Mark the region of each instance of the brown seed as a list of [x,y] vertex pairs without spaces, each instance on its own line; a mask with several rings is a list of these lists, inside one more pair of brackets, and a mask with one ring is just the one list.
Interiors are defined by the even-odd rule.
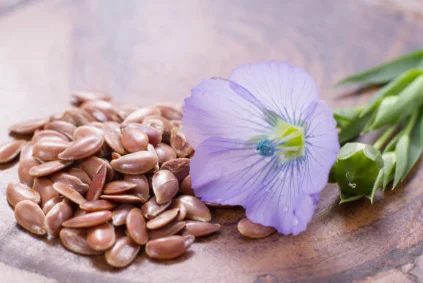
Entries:
[[65,172],[59,172],[50,176],[50,178],[54,183],[58,182],[63,183],[71,187],[77,191],[81,194],[85,194],[88,191],[89,185],[84,183],[78,178]]
[[111,95],[102,92],[96,91],[76,91],[71,94],[72,99],[72,103],[78,105],[84,102],[95,100],[100,100],[109,101],[112,99]]
[[85,125],[77,128],[76,129],[73,134],[72,139],[75,141],[92,136],[103,136],[103,132],[105,131],[97,127],[89,125]]
[[76,217],[84,215],[88,213],[88,212],[79,208],[77,208],[73,216],[74,217]]
[[86,198],[88,201],[95,200],[99,199],[100,195],[102,194],[107,175],[107,168],[105,163],[103,163],[98,169],[96,174],[93,177],[88,191],[86,195]]
[[43,129],[56,131],[64,135],[70,140],[73,138],[73,134],[76,129],[76,126],[72,124],[65,121],[52,121],[43,126],[45,127]]
[[162,136],[163,141],[168,142],[169,142],[171,133],[171,131],[173,127],[169,120],[163,117],[156,115],[153,115],[145,117],[142,124],[149,126],[151,126],[157,129],[163,133]]
[[35,119],[22,122],[13,125],[9,127],[10,131],[15,133],[25,135],[32,134],[38,129],[42,128],[45,124],[49,122],[49,118],[43,118],[39,119]]
[[72,175],[78,178],[84,183],[89,185],[91,182],[91,180],[88,174],[82,170],[78,168],[71,168],[68,170],[68,174]]
[[179,210],[179,208],[175,208],[163,212],[156,217],[152,219],[147,222],[146,227],[151,230],[153,230],[161,228],[168,224],[174,220],[178,214]]
[[65,201],[62,201],[53,206],[46,215],[45,218],[45,226],[48,233],[53,236],[58,236],[62,227],[62,223],[66,221],[72,217],[73,213],[72,207]]
[[161,142],[162,140],[162,132],[161,132],[155,128],[146,125],[134,123],[132,123],[130,124],[122,125],[122,129],[125,128],[129,127],[133,127],[139,129],[145,133],[148,137],[149,141],[149,143],[155,146]]
[[64,135],[56,131],[50,130],[43,130],[39,131],[37,130],[34,134],[32,140],[34,143],[38,142],[42,140],[50,140],[63,141],[67,142],[70,140]]
[[164,211],[171,205],[171,201],[168,202],[163,204],[158,204],[156,201],[156,197],[152,197],[142,206],[142,210],[143,216],[147,219],[152,219]]
[[92,249],[88,246],[87,237],[87,230],[83,229],[63,228],[60,232],[60,238],[62,243],[64,247],[72,252],[79,254],[86,255],[98,255],[103,252],[96,251]]
[[128,213],[126,221],[127,230],[129,235],[133,241],[140,245],[143,245],[147,243],[148,239],[148,232],[146,226],[146,222],[142,214],[142,211],[138,208],[134,208]]
[[161,116],[169,120],[181,120],[182,118],[182,109],[180,109],[172,105],[164,104],[160,104],[156,106],[156,107],[161,110]]
[[63,160],[78,160],[86,158],[93,155],[100,150],[103,145],[104,141],[103,137],[99,135],[93,135],[88,137],[82,138],[70,144],[70,145],[66,150],[59,154],[59,158]]
[[58,192],[65,197],[78,204],[79,205],[80,205],[85,202],[86,202],[86,199],[79,193],[74,189],[67,185],[62,183],[54,183],[53,186],[54,189]]
[[117,240],[113,247],[105,252],[105,257],[108,264],[114,267],[123,267],[129,265],[136,257],[141,247],[129,238],[129,237],[125,236],[118,239]]
[[141,129],[134,127],[126,127],[122,129],[122,143],[125,149],[129,152],[134,152],[141,151],[147,149],[147,147],[149,143],[148,137]]
[[186,140],[184,133],[182,132],[182,128],[181,128],[176,127],[172,128],[170,140],[170,144],[175,151],[177,153],[178,157],[186,157],[190,156],[193,152],[194,151],[193,149]]
[[75,217],[69,220],[62,223],[63,228],[64,227],[77,228],[87,228],[99,225],[108,221],[112,218],[112,212],[108,211],[99,211],[90,213]]
[[96,175],[101,165],[106,164],[107,170],[107,179],[112,178],[114,174],[113,170],[107,161],[98,157],[94,156],[88,158],[83,160],[80,164],[80,169],[87,173],[91,180]]
[[182,221],[178,222],[174,221],[159,229],[149,231],[150,239],[154,240],[155,239],[171,236],[179,232],[185,227],[186,223],[187,222]]
[[184,236],[171,236],[149,241],[147,244],[145,249],[146,253],[150,258],[162,260],[173,259],[180,256],[185,253],[185,252],[192,244],[195,240],[195,237],[191,235]]
[[139,204],[143,203],[143,200],[140,198],[133,195],[101,195],[100,197],[103,199],[121,203],[132,203]]
[[46,230],[44,226],[44,222],[45,216],[41,208],[35,203],[29,200],[23,200],[18,203],[15,207],[14,214],[17,221],[20,226],[32,233],[38,235],[46,235]]
[[186,224],[185,229],[184,229],[187,233],[196,237],[204,236],[209,235],[216,232],[221,229],[220,228],[220,224],[209,223],[205,222],[189,221]]
[[132,209],[136,207],[135,206],[128,204],[122,204],[118,206],[112,211],[113,215],[112,218],[112,222],[114,226],[120,226],[126,224],[126,222],[127,216]]
[[53,187],[53,183],[49,179],[45,177],[40,177],[42,178],[35,178],[34,181],[33,189],[38,192],[41,198],[41,208],[42,206],[43,208],[47,201],[58,196],[59,196],[59,194]]
[[117,159],[121,157],[122,157],[122,155],[116,152],[112,152],[111,157],[112,160]]
[[115,182],[111,182],[106,185],[103,191],[104,194],[120,194],[125,193],[133,189],[133,188],[137,185],[126,181],[113,181]]
[[173,173],[168,170],[160,170],[154,174],[152,180],[152,187],[158,204],[162,204],[172,200],[174,196],[178,193],[179,187],[179,183],[177,179]]
[[136,196],[140,198],[145,202],[149,199],[149,184],[147,178],[143,175],[125,175],[124,177],[124,181],[131,183],[135,185],[132,190],[132,193]]
[[178,199],[174,199],[171,204],[169,208],[178,208],[179,210],[179,212],[176,218],[176,221],[181,221],[185,219],[187,215],[187,209],[183,203]]
[[208,222],[211,221],[211,214],[209,209],[208,208],[202,201],[195,197],[191,196],[181,196],[177,198],[183,203],[187,210],[187,213],[186,218],[188,219],[200,221],[204,222]]
[[59,120],[63,120],[73,124],[77,126],[86,125],[90,123],[95,121],[95,118],[89,113],[86,110],[78,108],[73,108],[65,111],[62,118]]
[[58,160],[58,155],[66,149],[70,144],[69,142],[61,140],[42,139],[35,143],[33,151],[33,156],[40,159],[41,160],[45,161],[49,161]]
[[134,153],[128,154],[118,159],[112,160],[110,164],[115,170],[125,174],[142,174],[147,172],[154,168],[154,167],[158,161],[157,157],[154,153],[147,151],[140,151]]
[[99,251],[104,251],[110,248],[115,244],[116,240],[116,236],[114,226],[108,223],[104,223],[100,225],[89,229],[87,235],[87,242],[89,247],[94,250]]
[[25,185],[20,183],[12,182],[7,185],[6,194],[7,200],[11,206],[15,207],[17,203],[23,200],[28,200],[33,202],[37,204],[40,202],[40,195],[36,190],[32,189]]
[[276,229],[272,227],[264,226],[253,222],[246,218],[243,218],[243,219],[239,221],[237,227],[239,232],[244,236],[251,238],[263,238],[268,236],[276,232]]
[[173,159],[166,162],[162,165],[160,169],[164,170],[168,170],[172,172],[178,179],[180,182],[187,176],[188,176],[190,168],[190,159],[186,158],[176,158],[178,159]]
[[136,123],[142,123],[145,117],[152,115],[161,115],[161,110],[155,107],[145,107],[136,110],[129,114],[123,122],[123,124]]
[[83,103],[80,107],[81,109],[86,111],[88,113],[98,121],[101,122],[112,121],[121,122],[121,118],[120,118],[118,110],[114,108],[114,107],[111,103],[107,101],[97,100],[93,100],[91,101],[87,101]]
[[30,169],[29,172],[30,175],[36,177],[41,177],[49,175],[59,171],[73,163],[68,161],[54,160],[56,161],[51,161],[41,164],[35,166]]
[[23,146],[23,147],[21,151],[18,169],[19,180],[30,187],[32,187],[34,181],[34,177],[29,174],[29,171],[31,168],[40,164],[33,156],[33,145],[32,143],[28,143]]
[[18,156],[21,151],[22,147],[25,145],[26,141],[24,140],[14,140],[0,145],[0,164],[2,163],[6,163],[12,160],[17,156]]
[[114,208],[115,206],[115,204],[106,200],[94,200],[92,201],[88,201],[80,205],[80,208],[85,211],[90,212],[100,211],[105,210],[110,210]]
[[64,198],[63,196],[57,196],[53,198],[46,201],[44,205],[42,206],[44,214],[47,215],[48,213],[56,204],[61,202]]
[[175,150],[170,146],[164,143],[160,143],[156,145],[155,149],[159,160],[159,164],[161,165],[166,162],[170,160],[175,159],[177,156]]
[[104,138],[109,147],[116,152],[122,155],[126,153],[125,149],[122,143],[122,135],[120,127],[121,126],[117,123],[113,122],[109,122],[104,125],[106,125],[104,133]]
[[192,187],[192,180],[190,175],[188,175],[181,181],[180,186],[180,192],[184,195],[188,195],[195,196],[195,194]]

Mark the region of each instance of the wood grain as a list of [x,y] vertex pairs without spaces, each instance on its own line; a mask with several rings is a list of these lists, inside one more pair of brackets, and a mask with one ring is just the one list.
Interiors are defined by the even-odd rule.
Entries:
[[[364,103],[369,97],[354,95],[354,88],[334,89],[330,87],[340,78],[422,46],[423,38],[415,35],[422,32],[423,22],[405,17],[403,13],[364,1],[321,0],[308,2],[271,0],[265,1],[141,1],[135,0],[117,1],[109,0],[65,1],[48,0],[36,2],[32,1],[11,12],[0,14],[0,96],[2,100],[0,116],[0,139],[7,140],[7,126],[23,119],[43,116],[66,109],[69,98],[68,93],[75,89],[94,88],[111,92],[116,99],[139,104],[148,104],[159,101],[180,102],[201,79],[216,76],[226,77],[233,68],[241,64],[271,59],[286,60],[307,70],[317,81],[324,98],[333,108]],[[417,168],[415,174],[401,187],[378,198],[374,205],[365,200],[338,206],[337,189],[331,185],[325,189],[316,214],[306,232],[296,237],[276,235],[260,240],[249,240],[240,236],[236,229],[236,223],[244,215],[241,209],[214,209],[214,220],[223,226],[221,233],[196,242],[191,252],[179,259],[163,263],[149,260],[142,254],[134,264],[124,270],[114,270],[108,267],[103,259],[78,256],[65,251],[55,239],[47,240],[29,235],[16,226],[12,211],[8,206],[4,194],[5,184],[16,179],[16,167],[3,166],[0,175],[0,263],[60,282],[273,282],[288,281],[345,282],[383,278],[406,278],[412,281],[423,280],[418,261],[423,252],[423,172]],[[16,277],[14,282],[28,281],[23,277]],[[32,282],[45,282],[34,277]]]

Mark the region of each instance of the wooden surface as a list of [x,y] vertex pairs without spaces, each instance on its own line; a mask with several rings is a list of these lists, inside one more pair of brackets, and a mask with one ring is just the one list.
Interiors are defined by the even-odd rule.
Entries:
[[[226,77],[237,65],[269,59],[285,59],[311,73],[317,81],[323,96],[332,107],[362,104],[369,97],[352,95],[339,97],[353,89],[334,89],[330,86],[344,76],[411,50],[423,47],[423,22],[420,14],[400,1],[361,0],[357,1],[320,0],[316,1],[243,0],[227,1],[141,1],[137,0],[37,1],[6,1],[0,7],[0,139],[7,140],[7,125],[24,119],[42,116],[65,109],[69,99],[68,93],[75,89],[94,88],[109,91],[119,100],[141,104],[168,101],[180,102],[201,79],[216,76]],[[260,240],[248,240],[240,236],[236,229],[236,223],[243,215],[242,210],[214,210],[214,221],[223,224],[222,233],[196,241],[190,253],[180,259],[163,263],[149,260],[142,256],[127,269],[111,270],[101,258],[77,256],[63,249],[57,240],[45,240],[29,235],[16,226],[12,211],[7,204],[4,194],[6,183],[17,179],[15,166],[10,168],[3,166],[0,175],[0,282],[277,282],[288,281],[339,282],[361,281],[370,282],[423,282],[423,172],[418,167],[414,176],[403,186],[378,198],[374,205],[365,200],[339,206],[336,187],[330,185],[324,190],[318,210],[307,231],[296,237],[276,235]]]

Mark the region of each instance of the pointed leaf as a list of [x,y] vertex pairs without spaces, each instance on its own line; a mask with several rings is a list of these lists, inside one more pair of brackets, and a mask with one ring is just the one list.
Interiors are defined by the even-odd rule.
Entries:
[[345,108],[334,110],[334,117],[337,122],[337,127],[342,129],[343,128],[344,128],[353,121],[355,121],[360,114],[363,109],[363,107],[351,107],[349,108]]
[[358,137],[370,119],[371,117],[370,113],[358,119],[348,125],[339,132],[339,141],[341,145],[345,143],[354,138]]
[[381,185],[382,185],[383,181],[383,177],[384,173],[382,168],[379,172],[377,177],[375,181],[370,195],[367,195],[366,198],[368,198],[371,202],[373,204],[374,197],[376,192]]
[[386,152],[384,153],[383,153],[382,157],[384,161],[383,174],[383,190],[385,190],[387,186],[394,178],[395,167],[396,161],[396,156],[395,152]]
[[410,141],[410,137],[405,134],[400,137],[396,146],[395,152],[396,154],[397,160],[395,168],[395,172],[393,188],[392,189],[396,188],[396,187],[402,178],[403,179],[405,173],[407,168],[408,154],[408,149]]
[[412,52],[394,60],[378,66],[367,70],[346,78],[337,83],[337,85],[352,84],[361,84],[365,85],[378,84],[382,84],[388,82],[396,77],[401,74],[411,69],[416,68],[422,65],[423,59],[423,49]]
[[423,152],[423,109],[421,108],[418,110],[420,114],[417,122],[414,126],[410,134],[410,144],[408,150],[408,156],[407,163],[405,171],[403,178],[400,178],[402,182],[412,169],[421,156]]

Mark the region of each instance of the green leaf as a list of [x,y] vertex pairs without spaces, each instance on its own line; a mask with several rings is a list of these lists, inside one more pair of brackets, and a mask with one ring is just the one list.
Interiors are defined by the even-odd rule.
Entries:
[[396,187],[402,178],[403,179],[405,173],[407,168],[408,154],[408,149],[410,142],[410,137],[407,135],[401,135],[396,146],[395,152],[396,154],[397,160],[396,164],[395,169],[394,181],[392,189],[396,188]]
[[369,105],[360,113],[360,117],[364,116],[369,113],[374,111],[379,105],[385,97],[390,97],[388,96],[396,95],[404,89],[417,77],[423,73],[423,69],[414,69],[408,71],[385,86],[379,90],[369,103]]
[[[423,75],[420,75],[408,86],[397,96],[392,96],[384,98],[379,107],[375,118],[372,124],[369,128],[372,130],[378,129],[386,125],[390,125],[395,124],[402,120],[404,117],[409,115],[415,111],[423,102]],[[394,97],[398,97],[399,98],[395,101]]]
[[373,203],[374,197],[376,192],[378,188],[382,185],[383,181],[384,172],[382,168],[379,172],[377,177],[375,181],[370,195],[365,197],[371,201],[372,205]]
[[399,75],[411,69],[416,68],[422,65],[423,61],[423,49],[409,53],[394,60],[378,66],[367,70],[346,78],[337,83],[336,85],[355,84],[371,85],[374,84],[382,84],[390,81]]
[[393,150],[394,150],[395,147],[400,137],[399,133],[398,135],[397,135],[393,138],[391,140],[385,148],[384,151],[387,152]]
[[386,152],[384,153],[383,153],[382,157],[384,161],[383,174],[383,190],[385,190],[387,186],[394,178],[395,167],[396,161],[396,156],[395,152]]
[[408,154],[407,163],[405,171],[403,178],[400,178],[402,182],[405,178],[410,172],[421,156],[423,152],[423,110],[421,107],[418,111],[420,117],[419,117],[417,122],[414,126],[410,134],[410,144],[408,150]]
[[341,145],[359,136],[361,132],[362,132],[364,128],[370,120],[371,116],[370,113],[358,119],[348,125],[339,132],[339,141]]
[[337,127],[342,129],[349,125],[351,122],[356,120],[360,114],[364,107],[360,106],[362,107],[355,107],[345,108],[334,110],[334,117],[337,122]]

